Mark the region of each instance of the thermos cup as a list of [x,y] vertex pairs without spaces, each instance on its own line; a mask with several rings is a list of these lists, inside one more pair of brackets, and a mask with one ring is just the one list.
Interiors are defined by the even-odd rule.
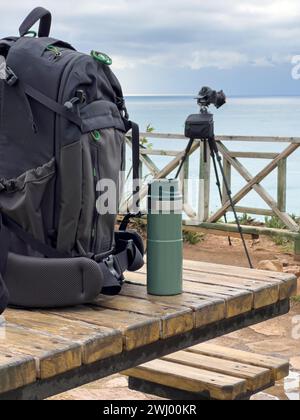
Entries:
[[148,293],[152,295],[165,296],[174,296],[182,293],[183,248],[182,227],[182,196],[178,180],[154,180],[149,184],[148,199],[148,223],[147,256],[147,283]]

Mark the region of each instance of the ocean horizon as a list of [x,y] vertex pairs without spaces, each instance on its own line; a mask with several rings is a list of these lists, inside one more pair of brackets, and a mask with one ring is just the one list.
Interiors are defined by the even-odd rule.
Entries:
[[[233,96],[227,98],[227,103],[218,110],[211,105],[210,110],[214,115],[216,135],[293,137],[300,137],[300,96],[277,96]],[[145,131],[148,125],[154,128],[154,132],[183,134],[185,122],[188,115],[199,112],[199,108],[196,103],[195,95],[161,94],[155,95],[151,94],[125,95],[128,109],[131,119],[139,124],[141,131]],[[300,147],[288,160],[287,185],[287,211],[300,217]],[[227,147],[235,151],[250,151],[265,152],[279,152],[285,149],[289,144],[267,143],[250,143],[226,142]],[[184,149],[186,143],[182,141],[151,139],[150,143],[156,148],[178,150]],[[264,160],[242,159],[242,162],[253,176],[266,166],[268,161]],[[251,192],[239,205],[250,207],[268,208],[263,201],[255,192]],[[266,178],[262,184],[276,200],[277,188],[277,171],[275,171]],[[233,194],[245,185],[245,181],[233,169],[232,186]],[[212,177],[211,196],[211,212],[219,206],[218,194]],[[196,154],[191,160],[191,179],[198,179],[199,165]],[[161,157],[152,157],[159,168],[167,164],[167,158]],[[190,197],[191,202],[196,206],[195,197]]]

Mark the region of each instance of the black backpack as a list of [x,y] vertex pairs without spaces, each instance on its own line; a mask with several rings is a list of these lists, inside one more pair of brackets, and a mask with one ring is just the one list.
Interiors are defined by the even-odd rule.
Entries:
[[[0,55],[6,59],[4,80],[0,80],[0,174],[1,250],[0,267],[3,277],[0,281],[0,312],[6,305],[8,288],[10,305],[35,308],[69,306],[90,302],[101,293],[112,295],[119,293],[124,279],[123,273],[127,270],[135,271],[142,267],[144,254],[143,241],[136,232],[123,230],[115,232],[116,214],[98,214],[96,203],[106,191],[99,191],[99,180],[108,179],[116,184],[116,200],[119,201],[120,173],[124,168],[126,133],[132,129],[133,161],[133,176],[136,181],[139,175],[139,131],[137,125],[129,121],[120,84],[110,68],[111,60],[107,55],[94,51],[89,55],[77,52],[70,44],[49,37],[51,22],[51,12],[39,7],[33,10],[21,25],[19,37],[8,37],[0,41]],[[30,28],[40,20],[38,37]]]

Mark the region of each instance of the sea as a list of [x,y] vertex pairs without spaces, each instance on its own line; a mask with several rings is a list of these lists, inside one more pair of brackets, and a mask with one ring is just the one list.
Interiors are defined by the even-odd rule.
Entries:
[[[227,98],[227,102],[221,109],[210,108],[215,118],[215,129],[216,135],[267,136],[300,137],[300,97],[234,97]],[[133,95],[126,97],[127,106],[131,119],[139,123],[141,131],[145,131],[147,126],[151,126],[156,133],[167,133],[184,134],[185,119],[191,114],[200,112],[193,95],[178,96],[174,95],[154,96]],[[287,183],[287,212],[300,217],[300,147],[288,158]],[[225,142],[228,149],[235,151],[279,152],[284,150],[289,144],[270,143],[260,142],[251,143]],[[184,150],[186,142],[178,140],[170,140],[152,139],[148,141],[154,149],[174,150]],[[241,159],[242,163],[253,176],[263,169],[270,161],[258,159]],[[247,207],[269,208],[264,201],[253,191],[238,204]],[[261,184],[275,200],[277,193],[277,171],[275,170]],[[191,160],[190,167],[191,186],[198,179],[199,169],[199,154],[195,154]],[[219,198],[213,175],[212,176],[210,212],[214,212],[219,206]],[[232,175],[232,190],[235,194],[247,183],[234,169]],[[171,158],[163,157],[152,157],[159,168],[166,165]],[[194,188],[190,193],[190,203],[197,209],[197,199]],[[262,219],[257,215],[255,219]]]

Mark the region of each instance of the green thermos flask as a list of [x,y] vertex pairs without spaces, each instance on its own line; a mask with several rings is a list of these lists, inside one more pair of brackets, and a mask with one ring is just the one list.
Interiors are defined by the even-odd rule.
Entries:
[[182,227],[182,195],[180,191],[178,180],[155,180],[149,184],[148,199],[148,219],[147,252],[147,285],[148,293],[152,295],[163,296],[174,296],[182,293],[183,248]]

